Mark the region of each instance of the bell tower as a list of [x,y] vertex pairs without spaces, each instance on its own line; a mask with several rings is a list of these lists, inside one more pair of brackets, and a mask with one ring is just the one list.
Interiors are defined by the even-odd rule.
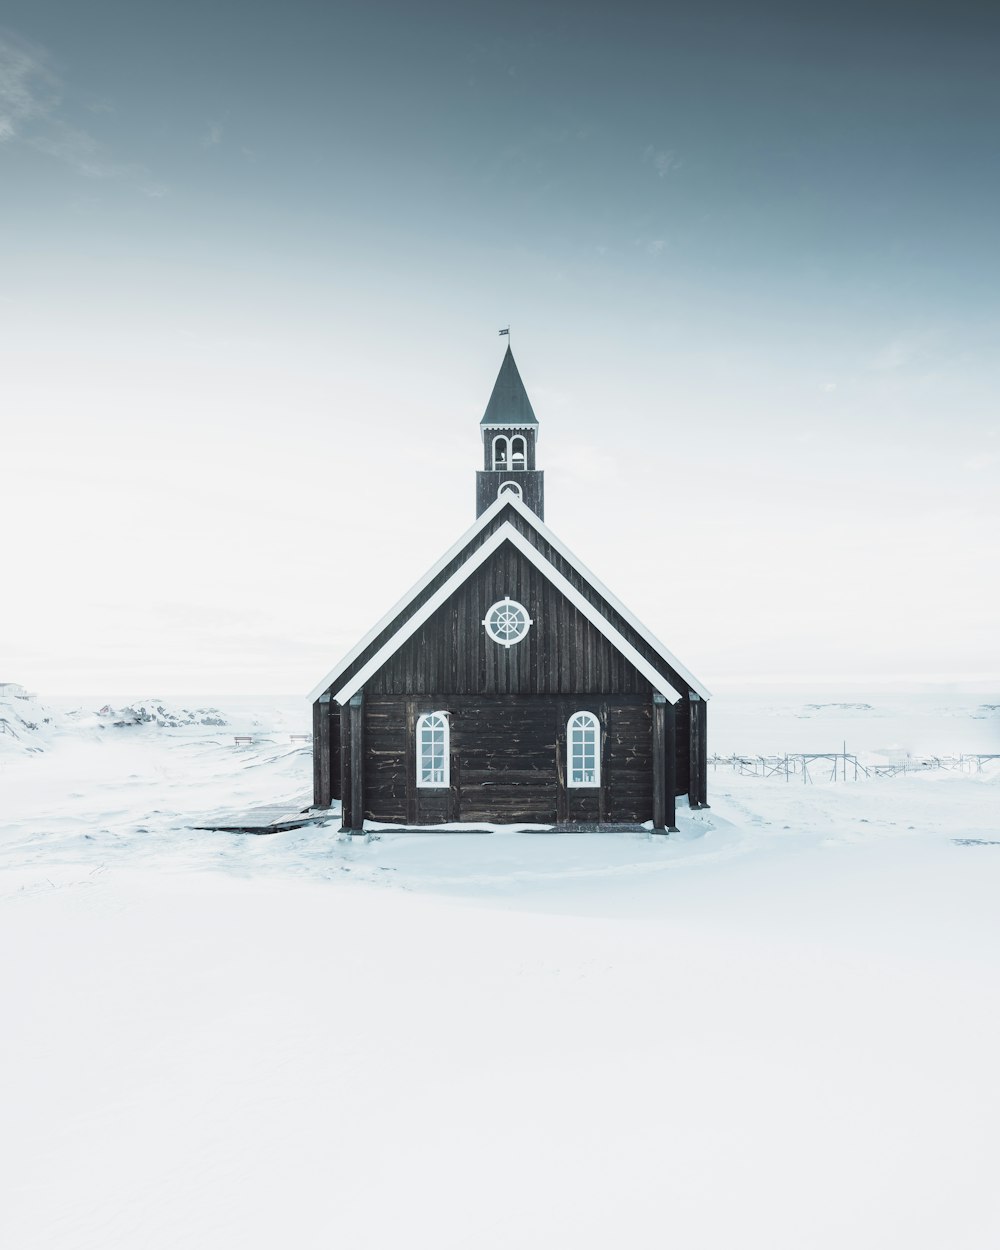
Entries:
[[536,447],[539,426],[508,344],[488,405],[480,424],[484,451],[483,469],[477,472],[477,518],[504,492],[512,491],[540,518],[544,520],[544,473],[536,468]]

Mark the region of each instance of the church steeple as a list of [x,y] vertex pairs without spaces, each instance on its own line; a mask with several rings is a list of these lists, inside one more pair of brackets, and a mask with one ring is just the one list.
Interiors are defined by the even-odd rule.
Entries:
[[503,491],[513,491],[542,519],[544,506],[543,473],[534,466],[539,425],[508,344],[488,405],[480,424],[484,451],[484,469],[477,473],[477,516],[481,515]]

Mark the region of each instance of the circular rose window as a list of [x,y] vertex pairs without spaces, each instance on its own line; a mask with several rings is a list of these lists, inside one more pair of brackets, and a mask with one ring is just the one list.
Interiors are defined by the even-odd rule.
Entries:
[[532,621],[524,607],[508,597],[490,607],[483,622],[489,636],[499,644],[508,647],[514,645],[523,639],[527,633]]

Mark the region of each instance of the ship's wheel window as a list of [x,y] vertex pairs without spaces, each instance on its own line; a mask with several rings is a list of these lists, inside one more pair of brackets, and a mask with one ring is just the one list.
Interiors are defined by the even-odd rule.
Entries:
[[533,622],[523,606],[508,597],[494,604],[489,610],[483,622],[489,636],[500,645],[507,647],[513,646],[524,638]]
[[523,498],[522,489],[518,483],[509,480],[501,483],[498,492],[498,497],[506,493],[514,494],[517,498]]
[[569,718],[567,729],[567,749],[568,755],[567,784],[571,787],[600,787],[600,722],[594,714],[583,710]]
[[417,787],[447,787],[449,783],[449,728],[446,712],[431,712],[419,716],[416,727]]

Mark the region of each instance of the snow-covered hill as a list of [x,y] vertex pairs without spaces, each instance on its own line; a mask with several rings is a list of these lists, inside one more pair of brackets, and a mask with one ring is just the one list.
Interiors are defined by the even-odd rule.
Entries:
[[0,756],[43,751],[57,731],[57,714],[50,708],[40,703],[36,696],[11,683],[0,684]]
[[39,701],[38,696],[9,685],[0,687],[0,756],[43,751],[51,747],[58,739],[67,737],[80,741],[93,736],[94,731],[132,728],[140,726],[162,729],[176,729],[196,726],[223,727],[229,722],[215,707],[185,707],[160,699],[137,700],[118,708],[108,704],[57,708]]

